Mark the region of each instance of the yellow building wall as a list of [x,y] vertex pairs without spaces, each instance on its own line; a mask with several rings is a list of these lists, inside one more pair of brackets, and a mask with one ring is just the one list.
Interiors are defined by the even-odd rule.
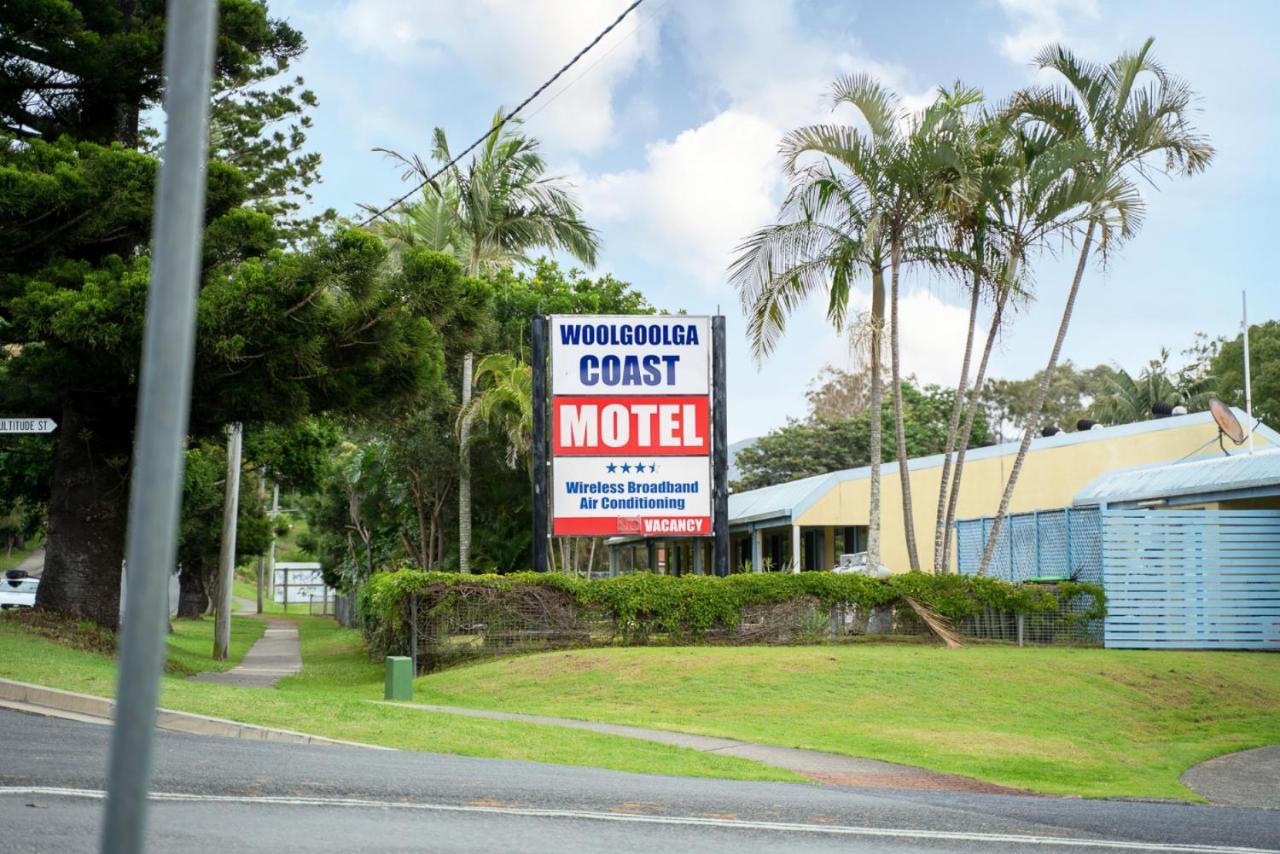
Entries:
[[[1010,513],[1070,507],[1075,494],[1101,474],[1119,469],[1175,461],[1200,449],[1217,435],[1213,423],[1200,422],[1129,435],[1106,435],[1105,429],[1085,441],[1054,445],[1070,434],[1036,440],[1026,459],[1011,500]],[[984,459],[966,459],[955,519],[995,515],[1017,449],[1015,444],[1008,453]],[[868,525],[869,518],[869,477],[840,483],[798,517],[800,526]],[[894,571],[909,570],[899,469],[896,462],[881,466],[881,562]],[[933,549],[941,465],[910,472],[910,481],[917,551],[923,570],[933,570]],[[1271,446],[1262,434],[1254,434],[1259,448]]]

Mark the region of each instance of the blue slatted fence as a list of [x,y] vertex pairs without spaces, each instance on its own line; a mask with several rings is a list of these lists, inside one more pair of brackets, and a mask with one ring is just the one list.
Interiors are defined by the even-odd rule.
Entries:
[[1109,613],[1105,621],[1106,647],[1151,648],[1280,649],[1280,510],[1235,511],[1155,509],[1151,510],[1106,510],[1103,515],[1103,566]]

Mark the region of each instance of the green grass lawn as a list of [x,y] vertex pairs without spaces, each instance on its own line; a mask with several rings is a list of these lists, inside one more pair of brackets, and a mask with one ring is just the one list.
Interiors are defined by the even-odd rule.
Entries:
[[[167,708],[401,749],[591,766],[625,771],[752,780],[801,780],[798,776],[752,762],[624,738],[554,727],[466,718],[369,703],[383,696],[383,670],[363,653],[358,632],[340,629],[331,619],[289,616],[299,624],[304,667],[299,675],[282,679],[277,689],[237,688],[164,676],[160,702]],[[0,619],[0,677],[104,696],[114,696],[116,667],[112,657],[69,647],[30,633],[11,621]],[[169,643],[169,670],[184,672],[230,668],[265,628],[261,619],[233,616],[233,662],[218,663],[210,660],[213,620],[177,621]]]
[[[308,615],[309,603],[305,601],[289,603],[286,611],[284,604],[273,602],[269,586],[264,591],[263,614],[276,616],[291,615]],[[237,578],[233,580],[233,596],[246,599],[255,604],[254,608],[249,610],[252,614],[256,609],[256,581]],[[315,610],[320,611],[319,604]]]
[[1167,652],[979,646],[953,651],[934,646],[862,644],[857,646],[648,648],[573,651],[511,658],[446,671],[417,680],[417,696],[428,702],[638,725],[884,759],[1049,793],[1196,799],[1178,778],[1190,766],[1223,753],[1280,742],[1280,656],[1259,653]]

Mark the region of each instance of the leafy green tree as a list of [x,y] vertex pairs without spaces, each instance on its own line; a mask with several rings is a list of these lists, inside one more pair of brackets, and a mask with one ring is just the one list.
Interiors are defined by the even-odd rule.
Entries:
[[[805,421],[792,420],[785,426],[772,431],[740,451],[736,457],[741,477],[731,485],[734,491],[754,489],[830,472],[870,465],[869,412],[865,409],[850,416],[832,418],[812,417]],[[908,458],[918,458],[942,453],[945,447],[955,391],[930,385],[919,391],[911,382],[904,382],[904,435]],[[985,418],[979,417],[975,422],[972,444],[982,446],[990,441]],[[893,413],[883,412],[882,423],[888,425]]]
[[1215,152],[1192,122],[1195,94],[1185,82],[1173,76],[1150,56],[1153,39],[1148,39],[1136,52],[1123,54],[1107,66],[1081,60],[1057,44],[1043,49],[1035,61],[1039,68],[1057,73],[1065,85],[1036,87],[1015,97],[1013,109],[1033,132],[1053,135],[1064,141],[1079,140],[1090,152],[1077,168],[1097,185],[1089,202],[1077,263],[1051,352],[977,572],[984,576],[995,550],[1013,492],[1047,397],[1095,239],[1104,255],[1137,231],[1144,212],[1142,195],[1130,175],[1151,179],[1153,171],[1191,175],[1206,169]]
[[[1250,326],[1250,371],[1254,418],[1269,426],[1280,426],[1280,321],[1272,320]],[[1245,405],[1243,358],[1243,335],[1224,342],[1210,364],[1218,396],[1225,402],[1243,409]]]
[[[0,259],[0,343],[6,356],[0,402],[11,410],[53,417],[59,422],[48,499],[48,549],[38,605],[112,625],[116,623],[142,319],[149,276],[147,253],[157,159],[140,150],[139,118],[159,95],[163,3],[31,3],[3,7],[0,30],[10,85],[0,95],[0,177],[5,199],[0,225],[10,248]],[[191,428],[196,437],[215,435],[229,420],[243,421],[250,430],[263,423],[292,422],[316,412],[361,410],[414,397],[441,374],[440,334],[384,271],[385,249],[371,236],[350,230],[326,234],[298,251],[282,249],[294,239],[253,203],[252,191],[275,192],[256,177],[215,159],[209,163],[203,279],[199,300],[195,387]],[[263,63],[287,58],[302,47],[296,32],[268,18],[264,4],[251,0],[223,1],[215,85],[220,92]]]
[[[108,0],[22,0],[0,6],[0,122],[8,135],[52,141],[63,136],[101,144],[119,143],[133,149],[141,143],[143,113],[159,105],[163,85],[162,66],[165,3],[161,0],[137,0],[125,3]],[[220,29],[214,71],[216,91],[230,91],[268,65],[282,68],[305,49],[301,35],[282,21],[269,19],[265,3],[255,0],[220,0],[218,17]]]
[[[181,618],[198,618],[208,610],[217,574],[222,532],[221,517],[225,492],[226,456],[224,443],[206,439],[187,451],[184,470],[183,511],[179,533],[179,598],[177,616]],[[236,546],[236,561],[266,552],[271,540],[271,521],[257,497],[256,479],[242,478],[238,511]]]
[[1166,404],[1172,407],[1181,406],[1192,412],[1206,410],[1216,379],[1211,376],[1192,377],[1185,371],[1172,371],[1167,364],[1171,353],[1166,349],[1162,349],[1160,356],[1152,360],[1135,377],[1118,367],[1112,371],[1101,394],[1097,396],[1090,408],[1093,417],[1106,423],[1115,424],[1131,423],[1150,419],[1156,404]]
[[[1058,366],[1041,412],[1039,423],[1046,426],[1052,425],[1064,430],[1073,429],[1077,421],[1091,416],[1093,403],[1109,391],[1115,370],[1107,365],[1098,365],[1092,368],[1078,369],[1069,359]],[[1006,431],[1022,432],[1027,425],[1043,374],[1038,372],[1031,377],[1019,380],[997,378],[988,381],[982,394],[981,406],[986,412],[997,442],[1007,441]]]
[[[594,265],[599,243],[598,234],[581,220],[580,208],[564,178],[548,176],[538,140],[519,132],[520,120],[502,121],[504,112],[500,107],[492,119],[493,130],[466,166],[453,165],[442,177],[426,184],[429,197],[401,212],[397,219],[378,229],[392,245],[422,245],[459,255],[469,276],[491,273],[528,261],[525,253],[535,249],[560,249],[589,265]],[[461,420],[462,457],[459,472],[459,558],[462,571],[469,571],[472,538],[469,421]],[[430,161],[443,167],[453,159],[444,130],[435,128]],[[418,157],[388,152],[408,168],[407,174],[429,179],[436,169]],[[470,393],[470,377],[464,378],[464,397]]]

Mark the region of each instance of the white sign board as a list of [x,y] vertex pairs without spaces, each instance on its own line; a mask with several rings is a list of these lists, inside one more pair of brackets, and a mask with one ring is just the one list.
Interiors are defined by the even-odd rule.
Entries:
[[680,394],[708,395],[710,391],[710,323],[707,317],[624,315],[620,316],[551,316],[550,321],[552,364],[552,393],[556,395]]
[[622,316],[554,316],[550,319],[552,488],[553,534],[559,536],[711,536],[711,333],[709,317],[626,315]]
[[313,562],[282,562],[275,565],[274,576],[274,593],[273,598],[276,603],[300,603],[334,596],[333,588],[327,588],[323,581],[321,564]]
[[46,434],[53,431],[57,426],[55,421],[50,418],[30,418],[12,417],[10,418],[0,418],[0,433]]

